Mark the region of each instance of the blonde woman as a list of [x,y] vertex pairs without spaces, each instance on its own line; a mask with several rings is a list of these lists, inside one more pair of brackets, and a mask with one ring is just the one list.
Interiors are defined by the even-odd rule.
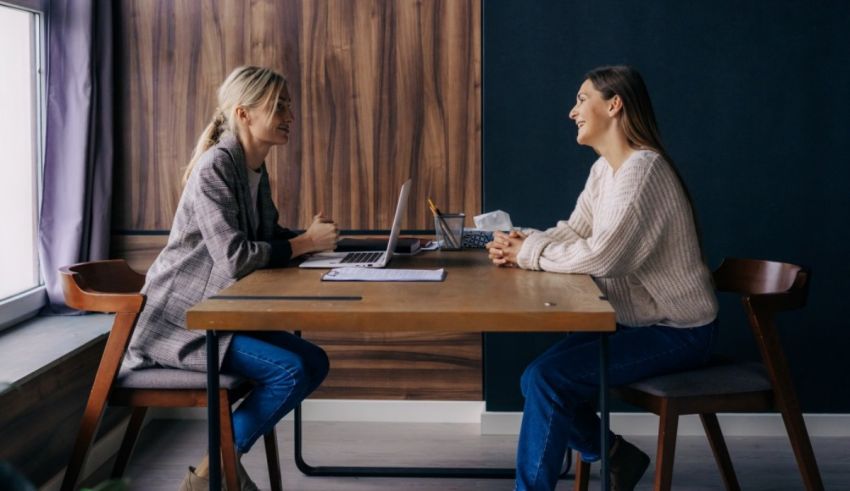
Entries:
[[[577,143],[592,147],[599,155],[570,218],[543,232],[498,234],[487,249],[494,264],[563,273],[591,274],[616,311],[617,331],[610,336],[609,377],[612,385],[625,385],[647,377],[695,367],[707,361],[716,330],[717,305],[709,271],[703,261],[690,196],[661,143],[648,92],[640,74],[629,66],[612,66],[590,71],[578,91],[576,102],[569,115],[577,124]],[[578,450],[587,462],[601,457],[600,423],[591,402],[598,392],[598,333],[575,333],[549,349],[529,365],[520,380],[525,403],[517,454],[516,490],[554,490],[567,446]],[[609,433],[612,490],[631,491],[649,466],[649,456],[621,437]]]
[[[205,340],[203,333],[185,329],[186,310],[257,269],[284,266],[292,258],[310,252],[334,249],[338,234],[335,223],[319,214],[304,234],[298,235],[278,225],[278,211],[274,205],[264,161],[271,147],[288,143],[293,117],[286,78],[270,69],[248,66],[235,69],[218,89],[218,109],[199,140],[183,179],[184,187],[167,244],[149,270],[143,292],[148,296],[123,363],[127,369],[161,366],[206,371]],[[233,414],[234,439],[239,456],[247,452],[259,437],[272,429],[281,418],[320,385],[328,371],[328,358],[322,349],[287,332],[244,332],[219,334],[220,371],[253,380],[256,386]],[[208,458],[189,470],[180,490],[208,489]],[[257,489],[239,463],[242,490]]]

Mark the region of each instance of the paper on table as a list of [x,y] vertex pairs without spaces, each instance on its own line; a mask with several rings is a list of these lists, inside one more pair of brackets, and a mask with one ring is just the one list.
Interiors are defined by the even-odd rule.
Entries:
[[362,281],[385,282],[394,282],[405,281],[409,282],[424,281],[443,281],[446,274],[444,269],[429,270],[409,269],[377,269],[358,267],[346,267],[342,268],[336,268],[329,271],[322,276],[322,281]]

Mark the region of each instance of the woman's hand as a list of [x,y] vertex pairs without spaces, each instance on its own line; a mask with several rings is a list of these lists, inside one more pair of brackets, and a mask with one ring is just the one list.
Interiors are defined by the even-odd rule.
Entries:
[[336,224],[329,218],[320,213],[315,216],[313,221],[306,231],[302,234],[290,240],[290,244],[292,248],[292,257],[297,257],[307,253],[325,251],[331,250],[335,249],[339,235]]
[[522,247],[523,243],[526,238],[524,234],[516,231],[512,231],[507,234],[502,232],[495,232],[493,241],[486,244],[490,260],[498,266],[514,267],[517,266],[517,256]]
[[310,239],[313,245],[309,252],[329,251],[335,249],[339,236],[336,224],[330,218],[326,217],[321,213],[315,216],[313,221],[309,228],[305,231],[304,235]]

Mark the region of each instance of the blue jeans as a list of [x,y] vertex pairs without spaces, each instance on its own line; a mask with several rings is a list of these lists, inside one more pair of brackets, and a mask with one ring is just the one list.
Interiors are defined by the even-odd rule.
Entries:
[[[598,399],[599,379],[599,333],[573,333],[546,351],[528,366],[520,380],[525,402],[517,453],[516,489],[520,491],[529,490],[554,490],[568,446],[580,452],[586,462],[600,459],[600,420],[591,403]],[[707,362],[710,355],[716,328],[715,322],[695,328],[676,328],[656,325],[640,327],[617,326],[616,332],[609,335],[609,382],[611,386],[625,385],[649,377],[696,367]],[[613,441],[614,436],[612,432],[608,437]]]
[[287,332],[252,332],[234,334],[222,365],[222,373],[237,375],[252,380],[256,385],[233,413],[233,428],[236,448],[239,453],[246,454],[258,438],[273,429],[276,423],[318,387],[327,375],[329,368],[328,357],[321,348]]

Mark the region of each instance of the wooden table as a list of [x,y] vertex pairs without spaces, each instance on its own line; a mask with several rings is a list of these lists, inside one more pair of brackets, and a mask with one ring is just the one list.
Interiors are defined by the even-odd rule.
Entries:
[[[427,269],[446,268],[447,276],[444,282],[411,283],[324,282],[320,280],[325,271],[290,268],[257,271],[189,310],[187,314],[187,328],[207,330],[208,370],[208,394],[216,394],[218,389],[218,348],[216,331],[290,330],[295,331],[381,331],[402,329],[409,331],[537,332],[593,331],[602,333],[600,345],[600,409],[602,416],[603,489],[607,489],[608,421],[607,398],[607,335],[616,327],[614,311],[589,276],[524,271],[519,269],[494,267],[482,250],[468,250],[456,252],[425,252],[413,257],[395,256],[389,267]],[[300,459],[300,406],[296,411],[296,461],[306,474],[358,476],[365,475],[399,476],[406,475],[425,475],[431,477],[505,477],[504,473],[491,473],[495,469],[373,468],[311,467]],[[209,399],[210,456],[219,454],[218,397]],[[220,480],[220,459],[210,458],[211,489],[215,489]]]

